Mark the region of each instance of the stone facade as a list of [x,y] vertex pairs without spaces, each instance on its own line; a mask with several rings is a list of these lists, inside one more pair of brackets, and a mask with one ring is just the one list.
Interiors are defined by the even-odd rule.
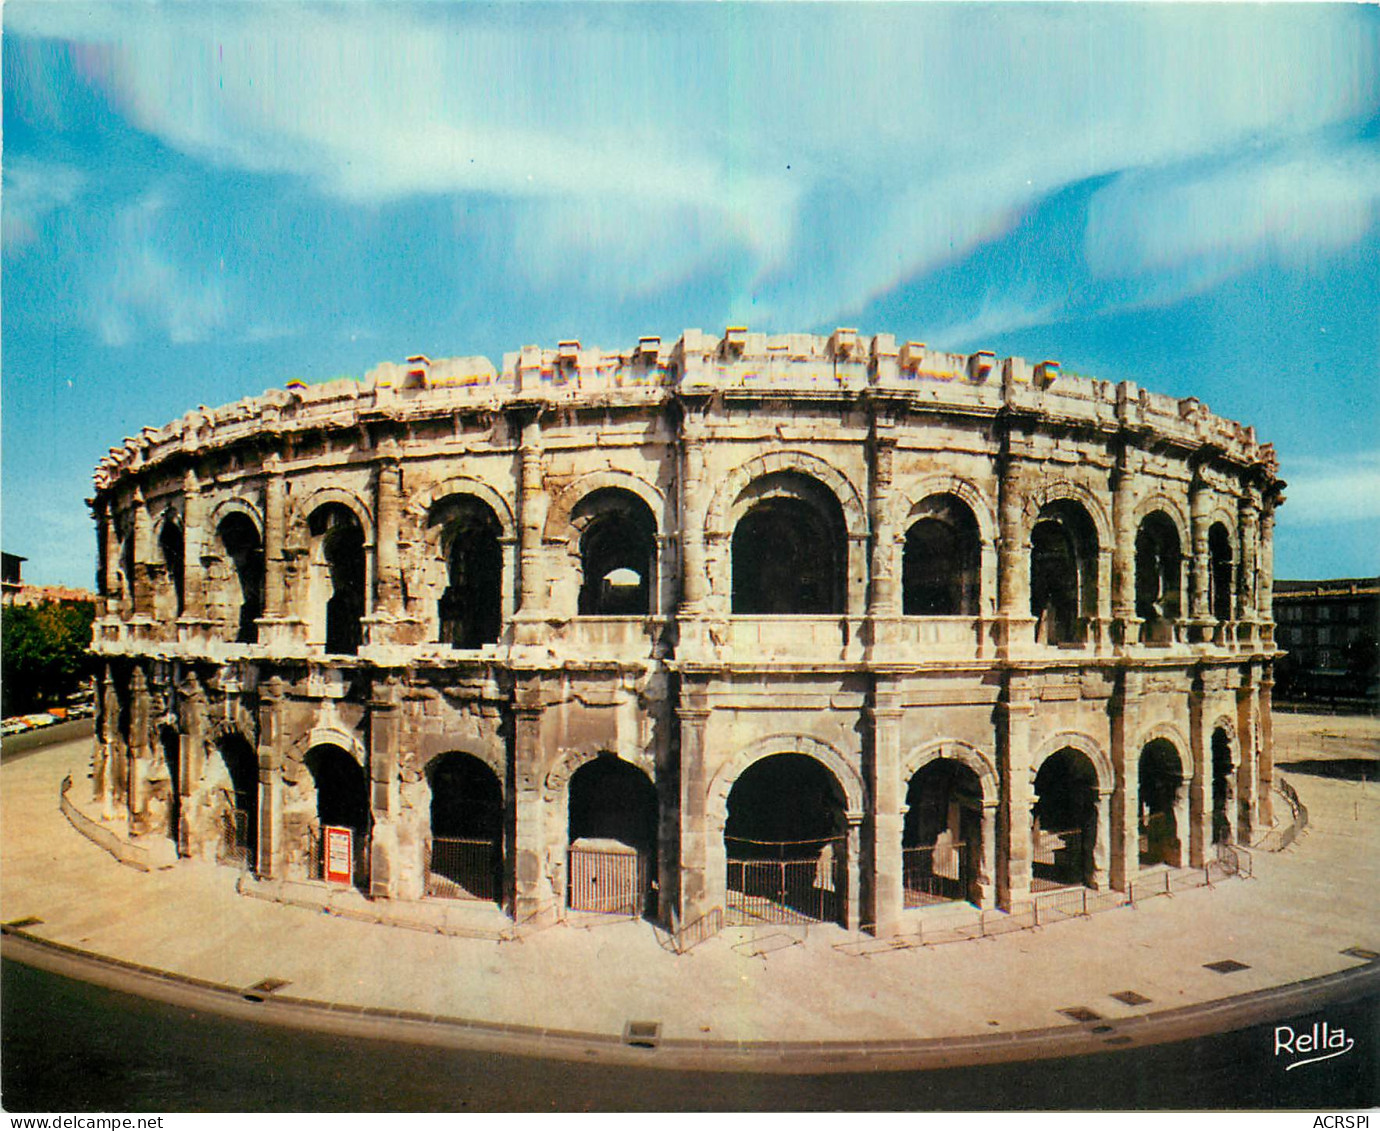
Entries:
[[1200,405],[985,353],[958,356],[840,329],[828,338],[728,330],[721,338],[689,330],[670,348],[650,337],[626,353],[526,347],[497,371],[482,357],[381,365],[362,380],[287,388],[141,432],[100,463],[93,502],[101,556],[101,713],[92,777],[97,798],[144,836],[171,836],[185,857],[246,857],[260,877],[317,876],[323,825],[354,829],[358,880],[376,900],[482,895],[525,923],[634,888],[637,905],[672,926],[713,910],[830,919],[891,934],[917,905],[948,897],[1009,909],[1060,883],[1122,889],[1143,866],[1203,864],[1219,842],[1249,841],[1271,818],[1271,526],[1282,488],[1272,447]]

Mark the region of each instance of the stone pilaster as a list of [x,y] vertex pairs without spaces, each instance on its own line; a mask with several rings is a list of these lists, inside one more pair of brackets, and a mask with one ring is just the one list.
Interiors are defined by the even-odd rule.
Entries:
[[542,794],[543,763],[541,748],[541,724],[543,708],[539,682],[532,680],[519,685],[513,706],[514,724],[514,824],[512,850],[514,890],[512,915],[519,924],[551,921],[558,914],[546,867],[545,813]]
[[904,904],[903,881],[903,784],[901,780],[901,725],[903,714],[896,692],[879,681],[873,705],[866,713],[872,729],[868,769],[868,784],[873,806],[870,853],[872,902],[870,916],[877,937],[888,937],[899,932]]
[[1257,640],[1257,590],[1259,579],[1258,541],[1259,533],[1259,503],[1255,492],[1251,489],[1241,500],[1239,510],[1239,531],[1241,566],[1238,576],[1237,611],[1239,643],[1253,648]]
[[135,663],[131,671],[129,685],[128,781],[126,803],[131,832],[136,835],[151,831],[148,826],[148,781],[152,754],[150,744],[150,699],[147,676],[141,664]]
[[283,785],[280,770],[285,760],[290,739],[286,732],[283,682],[280,677],[274,676],[259,685],[258,746],[259,789],[257,831],[257,871],[261,877],[272,878],[284,875],[288,854],[283,823]]
[[1259,645],[1267,650],[1274,648],[1273,591],[1273,535],[1275,522],[1274,501],[1267,501],[1261,512],[1259,525],[1258,578],[1256,616],[1259,623]]
[[1129,883],[1139,870],[1139,831],[1138,808],[1139,778],[1139,751],[1133,747],[1140,728],[1138,705],[1141,698],[1143,680],[1139,672],[1125,669],[1119,673],[1117,688],[1110,702],[1111,758],[1114,774],[1108,809],[1108,877],[1111,887],[1126,892]]
[[1029,900],[1033,858],[1032,842],[1033,770],[1031,763],[1030,732],[1035,708],[1028,689],[1014,679],[1009,681],[1004,700],[998,705],[1000,800],[997,816],[997,900],[1000,907],[1010,911]]
[[1112,510],[1113,536],[1111,582],[1112,595],[1113,641],[1123,648],[1139,641],[1139,626],[1135,606],[1135,531],[1134,518],[1137,451],[1125,442],[1117,455],[1117,465],[1112,477]]
[[131,580],[132,612],[135,617],[150,617],[154,615],[154,600],[150,567],[152,551],[151,519],[141,490],[135,488],[132,518],[133,558],[133,576]]
[[[402,863],[398,857],[397,830],[395,820],[398,807],[398,768],[401,732],[400,687],[398,674],[390,671],[376,676],[369,706],[369,767],[371,818],[370,893],[373,898],[391,898],[403,884]],[[420,885],[414,885],[413,898],[420,897]]]
[[1253,840],[1259,827],[1257,820],[1258,747],[1256,679],[1253,667],[1248,666],[1243,670],[1241,684],[1237,689],[1237,732],[1239,745],[1237,771],[1237,842],[1248,846]]
[[1017,655],[1033,643],[1035,618],[1030,614],[1030,576],[1029,545],[1024,526],[1024,501],[1015,457],[1006,454],[1001,461],[999,486],[998,583],[1000,653],[1004,656]]
[[208,626],[206,622],[205,580],[206,572],[207,506],[195,471],[189,468],[183,478],[184,515],[183,528],[183,610],[178,623],[178,639],[183,641],[204,639]]
[[277,457],[270,454],[263,463],[267,475],[264,491],[264,532],[263,543],[264,565],[262,614],[259,621],[259,642],[266,644],[287,642],[282,627],[288,614],[286,534],[287,521],[286,486]]
[[540,623],[545,611],[547,586],[542,562],[542,531],[546,514],[546,500],[543,492],[541,430],[538,416],[534,413],[522,422],[519,455],[518,513],[519,541],[519,598],[515,629],[515,644],[536,644],[540,642]]
[[402,613],[402,580],[399,551],[401,492],[401,467],[396,457],[384,459],[376,469],[376,518],[377,528],[376,547],[377,563],[376,586],[376,611],[384,616],[396,619]]
[[845,814],[847,825],[846,840],[845,929],[855,933],[861,929],[861,902],[863,874],[862,863],[862,850],[864,813],[850,811]]
[[100,802],[102,818],[111,819],[115,816],[114,787],[120,740],[119,729],[119,696],[112,663],[107,662],[102,665],[100,680],[101,690],[99,729],[100,740],[97,747],[93,770],[93,800]]
[[725,898],[723,875],[711,878],[709,871],[711,858],[723,858],[722,842],[717,847],[717,853],[711,852],[707,804],[708,782],[704,763],[705,735],[710,713],[706,708],[682,707],[677,710],[680,727],[681,898],[680,923],[693,923],[716,905],[715,898]]
[[1258,714],[1259,724],[1257,769],[1258,781],[1257,808],[1259,827],[1264,828],[1273,826],[1275,822],[1273,802],[1273,739],[1272,716],[1273,663],[1265,663],[1257,689]]
[[1210,524],[1210,497],[1208,488],[1201,478],[1195,478],[1190,494],[1191,533],[1189,639],[1194,643],[1209,643],[1215,624],[1209,602],[1211,561],[1209,538]]
[[[1210,736],[1207,732],[1206,701],[1201,676],[1194,676],[1189,695],[1189,736],[1192,765],[1188,788],[1189,797],[1187,843],[1189,866],[1199,867],[1207,863],[1212,854],[1212,758]],[[1186,839],[1181,831],[1180,840]]]
[[870,452],[869,523],[872,535],[868,613],[871,620],[869,635],[870,653],[881,654],[888,642],[887,624],[900,615],[900,585],[896,573],[896,546],[897,534],[891,519],[893,480],[893,468],[896,438],[889,430],[884,432],[882,422],[875,420]]

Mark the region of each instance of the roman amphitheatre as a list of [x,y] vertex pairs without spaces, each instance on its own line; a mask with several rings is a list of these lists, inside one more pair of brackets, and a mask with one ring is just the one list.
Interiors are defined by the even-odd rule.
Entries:
[[569,341],[506,355],[384,363],[360,380],[290,386],[221,408],[200,408],[124,441],[97,467],[99,720],[90,777],[70,794],[160,865],[195,859],[237,870],[260,891],[347,885],[378,908],[472,908],[523,929],[599,914],[647,918],[682,939],[738,923],[837,924],[859,936],[903,936],[941,903],[996,918],[1130,894],[1136,884],[1241,869],[1240,851],[1276,826],[1271,720],[1273,513],[1284,497],[1273,447],[1196,400],[1065,373],[1057,362],[951,354],[885,334],[769,335],[733,327],[608,352]]

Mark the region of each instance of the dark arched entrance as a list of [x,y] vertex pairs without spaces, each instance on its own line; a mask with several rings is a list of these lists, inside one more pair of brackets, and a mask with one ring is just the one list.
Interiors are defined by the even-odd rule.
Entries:
[[1175,806],[1182,783],[1182,763],[1173,745],[1165,739],[1156,739],[1143,748],[1139,762],[1139,808],[1140,862],[1144,867],[1159,864],[1179,865],[1180,853]]
[[257,855],[258,807],[258,762],[255,752],[247,740],[237,734],[227,734],[220,739],[216,748],[224,774],[222,781],[223,796],[221,837],[218,849],[218,859],[224,863],[251,870],[256,866]]
[[430,819],[430,843],[426,892],[431,896],[499,902],[501,891],[503,800],[499,780],[491,768],[473,755],[453,751],[432,761],[425,772],[431,788]]
[[1219,624],[1231,621],[1233,610],[1233,562],[1230,536],[1225,525],[1219,522],[1212,525],[1209,531],[1209,553],[1210,557],[1209,580],[1209,591],[1211,615]]
[[251,519],[243,513],[233,512],[223,519],[218,528],[218,535],[229,563],[232,583],[229,604],[229,627],[234,641],[244,643],[257,642],[257,620],[262,614],[264,568],[263,546],[258,531]]
[[1097,779],[1094,766],[1084,753],[1071,747],[1066,747],[1046,758],[1035,777],[1036,801],[1031,815],[1034,851],[1032,870],[1032,890],[1038,891],[1073,885],[1092,886],[1094,874],[1094,853],[1097,829]]
[[1137,533],[1135,544],[1135,587],[1136,615],[1142,622],[1142,642],[1157,644],[1173,643],[1180,611],[1181,577],[1181,549],[1177,530],[1172,520],[1161,511],[1154,511],[1144,519]]
[[439,641],[459,649],[471,649],[498,642],[502,618],[502,576],[501,527],[491,508],[480,500],[465,495],[445,499],[432,509],[431,524],[441,526],[441,546],[447,565],[447,586],[438,602]]
[[305,761],[316,788],[316,816],[312,849],[314,876],[323,878],[324,829],[334,827],[351,829],[353,854],[352,867],[354,884],[366,891],[369,885],[369,849],[371,818],[368,786],[364,770],[344,749],[331,745],[320,745],[309,751]]
[[578,613],[582,616],[645,616],[651,612],[656,558],[656,519],[647,504],[635,494],[619,488],[601,488],[580,500],[572,512],[572,522],[580,531],[579,548],[582,583],[578,598]]
[[818,761],[804,754],[785,753],[768,756],[752,764],[736,780],[728,797],[724,839],[727,859],[727,897],[730,915],[744,921],[792,922],[843,921],[846,868],[846,809],[843,791],[833,774]]
[[1052,644],[1084,643],[1087,633],[1087,622],[1097,614],[1097,537],[1092,521],[1081,506],[1069,500],[1059,500],[1046,505],[1041,511],[1031,534],[1030,608],[1036,623],[1037,642]]
[[1211,801],[1212,805],[1212,844],[1230,844],[1234,841],[1232,811],[1233,790],[1232,786],[1233,766],[1230,738],[1224,729],[1217,728],[1211,738],[1212,772]]
[[566,902],[571,909],[631,915],[656,913],[653,885],[657,861],[658,811],[656,789],[643,771],[607,752],[581,766],[570,778],[568,796],[569,877]]
[[912,513],[913,522],[907,533],[903,553],[902,584],[902,612],[906,616],[976,615],[978,607],[980,540],[977,524],[968,505],[951,495],[936,495],[924,499]]
[[324,600],[325,649],[328,653],[356,654],[363,640],[361,619],[366,609],[365,537],[358,518],[348,507],[338,503],[330,503],[320,507],[311,515],[310,530],[316,540],[318,600]]
[[765,476],[746,487],[739,500],[752,500],[734,528],[731,542],[732,612],[736,615],[827,615],[845,612],[846,530],[839,501],[826,487],[807,476],[784,472]]
[[981,784],[972,769],[955,759],[938,758],[921,767],[911,779],[906,798],[907,809],[903,832],[903,879],[905,907],[915,907],[956,900],[979,902],[977,890],[981,856]]

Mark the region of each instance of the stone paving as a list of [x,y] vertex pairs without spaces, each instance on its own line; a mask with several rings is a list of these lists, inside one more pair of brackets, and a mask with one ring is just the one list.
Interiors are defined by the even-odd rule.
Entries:
[[[1028,931],[968,943],[895,949],[851,946],[859,938],[837,927],[731,929],[678,957],[649,923],[590,918],[500,941],[442,935],[357,921],[239,895],[233,870],[192,862],[146,873],[122,865],[76,831],[58,810],[59,782],[70,771],[79,798],[89,763],[89,739],[26,755],[0,767],[0,813],[5,831],[0,876],[0,922],[39,918],[26,932],[96,953],[226,985],[247,987],[267,977],[285,980],[283,992],[301,998],[601,1034],[620,1034],[628,1020],[656,1020],[666,1038],[709,1040],[908,1040],[1018,1031],[1078,1023],[1059,1011],[1081,1006],[1111,1020],[1233,996],[1356,967],[1361,961],[1340,953],[1350,946],[1380,951],[1380,921],[1374,896],[1380,885],[1380,784],[1298,771],[1287,775],[1310,810],[1311,826],[1297,844],[1278,854],[1254,853],[1255,879],[1238,879]],[[1225,975],[1204,966],[1228,958],[1248,967]],[[1361,734],[1360,749],[1380,756],[1380,740]],[[1132,1006],[1110,996],[1125,990],[1149,1000]]]

